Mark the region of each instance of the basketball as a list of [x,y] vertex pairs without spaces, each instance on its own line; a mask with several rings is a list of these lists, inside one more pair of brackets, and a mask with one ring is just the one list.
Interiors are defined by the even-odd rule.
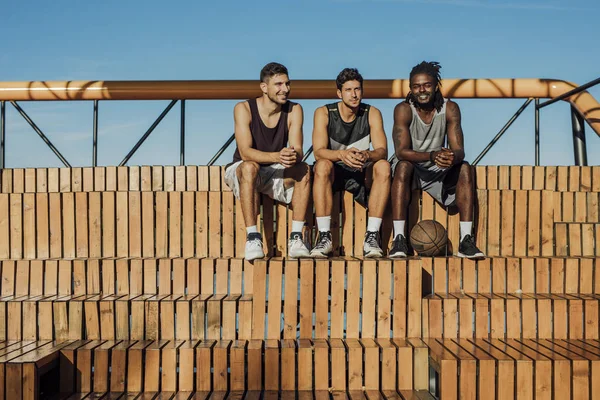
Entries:
[[432,220],[423,220],[416,224],[413,228],[410,234],[410,241],[413,248],[420,256],[428,256],[445,255],[446,253],[447,239],[447,233],[444,227],[439,222]]

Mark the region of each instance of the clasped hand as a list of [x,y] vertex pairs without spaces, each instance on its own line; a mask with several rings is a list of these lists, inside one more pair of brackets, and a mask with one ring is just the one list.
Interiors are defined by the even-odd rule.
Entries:
[[355,148],[349,148],[345,150],[341,150],[340,154],[340,158],[342,162],[348,166],[357,170],[361,170],[365,165],[369,158],[368,152],[365,150],[361,151]]
[[443,148],[438,151],[434,152],[433,158],[435,163],[438,167],[446,169],[451,167],[454,163],[455,155],[453,151],[447,148]]
[[293,166],[297,163],[297,159],[298,155],[294,149],[292,145],[291,147],[287,147],[282,149],[279,153],[279,163],[283,165],[285,168],[289,168]]

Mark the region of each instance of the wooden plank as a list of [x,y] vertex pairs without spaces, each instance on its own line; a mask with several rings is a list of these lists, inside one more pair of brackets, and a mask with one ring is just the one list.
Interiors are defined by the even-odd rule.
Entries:
[[514,248],[513,244],[514,236],[514,204],[515,200],[514,195],[514,191],[503,190],[501,194],[502,213],[501,228],[501,249],[500,254],[505,256],[514,255]]
[[347,279],[346,302],[346,338],[359,338],[360,296],[360,262],[356,261],[347,261]]
[[[391,295],[393,286],[392,271],[392,265],[391,261],[380,261],[378,267],[378,272],[377,276],[378,280],[377,289],[377,338],[387,338],[392,337],[391,315],[392,309]],[[385,370],[383,366],[381,370]]]
[[[527,226],[527,212],[528,208],[527,203],[527,192],[521,190],[515,192],[515,227],[523,227]],[[520,228],[515,230],[514,245],[514,256],[527,256],[527,236],[528,230]]]
[[374,338],[377,318],[376,313],[377,281],[377,273],[381,274],[383,272],[377,269],[377,263],[373,260],[364,260],[362,267],[362,299],[361,303],[362,307],[361,311],[362,317],[362,326],[361,338]]
[[155,257],[167,257],[168,253],[168,196],[166,192],[156,192],[155,195]]
[[196,216],[194,211],[195,207],[194,192],[185,192],[182,194],[183,198],[182,231],[182,257],[193,257],[195,253],[194,224]]
[[140,190],[143,191],[151,191],[152,189],[152,174],[151,167],[149,166],[141,166],[140,171],[140,179],[141,181],[140,186]]
[[223,256],[228,257],[233,257],[235,254],[235,248],[234,235],[235,231],[234,216],[234,197],[233,192],[224,192],[222,195],[222,236]]
[[351,193],[344,191],[342,194],[343,198],[342,219],[342,248],[340,251],[341,254],[350,255],[352,254],[353,245],[354,219],[354,203],[353,198]]
[[[510,189],[510,167],[506,165],[503,165],[498,167],[498,189],[503,190]],[[484,188],[479,188],[482,189]]]
[[268,312],[267,339],[279,339],[281,334],[281,328],[282,284],[282,270],[283,266],[281,261],[272,260],[269,264],[269,280],[267,300],[268,300]]
[[266,300],[265,296],[266,294],[266,263],[263,261],[254,262],[253,288],[253,299],[252,306],[253,304],[252,316],[253,320],[252,325],[252,339],[263,339],[265,336],[265,322]]
[[[196,215],[195,219],[196,223],[196,255],[199,257],[203,257],[208,256],[208,233],[209,235],[208,226],[208,192],[196,192],[196,203],[195,205]],[[240,254],[236,255],[240,257]]]
[[181,257],[181,217],[182,219],[181,210],[181,193],[177,192],[169,192],[169,197],[169,257]]
[[406,337],[407,331],[407,300],[408,296],[407,283],[408,280],[407,275],[408,269],[406,260],[394,260],[393,265],[394,282],[393,297],[393,324],[392,329],[394,337]]
[[129,211],[128,198],[128,192],[116,192],[116,255],[120,257],[127,257],[129,252],[129,242],[128,215]]
[[31,193],[26,193],[22,195],[23,219],[22,221],[23,225],[23,257],[30,259],[36,257],[36,219],[35,212],[36,208],[35,203],[35,194]]
[[209,235],[209,257],[220,257],[221,255],[221,193],[216,191],[211,191],[209,194],[209,219],[208,223]]
[[0,236],[7,239],[0,241],[0,258],[5,259],[10,257],[10,207],[9,194],[0,194]]
[[487,179],[487,189],[490,190],[497,190],[498,188],[498,167],[489,165],[486,167]]
[[[284,277],[284,293],[289,294],[283,297],[284,306],[283,325],[283,339],[296,339],[297,335],[298,315],[298,303],[297,296],[290,296],[289,293],[296,293],[298,289],[299,266],[297,260],[290,260],[285,262]],[[303,292],[301,286],[300,300],[300,304],[310,301],[311,306],[313,301],[312,290],[310,297],[307,298],[307,290]],[[307,336],[312,338],[312,329],[309,330],[311,334]],[[301,282],[304,283],[304,279],[309,278],[303,275],[304,278]],[[312,272],[309,280],[312,282]],[[311,317],[312,315],[312,308],[310,311]],[[311,319],[311,329],[312,327],[312,318]]]
[[500,229],[501,225],[500,208],[500,191],[488,191],[488,217],[487,254],[489,256],[495,256],[500,255]]
[[164,168],[163,166],[164,182],[164,190],[169,192],[175,190],[175,170],[173,166],[165,166]]
[[476,221],[477,231],[476,236],[479,247],[482,251],[487,252],[487,239],[488,219],[485,211],[488,207],[488,200],[487,196],[488,192],[484,190],[477,190],[477,203],[478,207],[475,207],[476,211]]
[[23,249],[22,242],[23,238],[22,215],[23,208],[22,199],[22,194],[17,194],[13,193],[9,195],[10,197],[10,240],[11,246],[10,257],[14,259],[19,259],[23,257]]

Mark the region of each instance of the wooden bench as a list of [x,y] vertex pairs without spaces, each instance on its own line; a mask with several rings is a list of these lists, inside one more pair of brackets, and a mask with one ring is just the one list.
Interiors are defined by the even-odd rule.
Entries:
[[462,338],[460,339],[424,339],[433,360],[431,364],[438,376],[437,394],[444,399],[501,399],[505,398],[566,399],[591,399],[596,398],[600,385],[598,378],[600,363],[598,341],[593,340],[533,339],[506,339]]
[[[0,180],[0,398],[39,398],[49,379],[60,383],[61,398],[85,399],[313,399],[430,399],[430,366],[435,394],[442,398],[595,398],[599,351],[600,286],[596,238],[599,221],[600,167],[573,167],[477,166],[477,202],[475,226],[478,243],[489,257],[478,261],[450,257],[364,260],[361,255],[368,212],[345,193],[335,196],[332,226],[337,256],[328,260],[286,259],[291,210],[264,197],[258,223],[263,231],[268,258],[250,263],[242,259],[245,233],[237,201],[223,183],[223,167],[121,167],[2,170]],[[458,215],[443,209],[427,194],[413,192],[408,227],[423,219],[435,219],[447,228],[452,247],[458,242]],[[391,241],[391,220],[387,216],[383,228],[384,244]],[[313,208],[309,210],[306,233],[315,237]],[[18,379],[7,381],[7,370]]]

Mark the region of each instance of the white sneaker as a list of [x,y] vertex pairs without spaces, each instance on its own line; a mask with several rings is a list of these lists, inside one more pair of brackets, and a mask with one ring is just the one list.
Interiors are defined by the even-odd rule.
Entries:
[[379,244],[380,239],[379,232],[370,232],[368,231],[365,236],[363,247],[363,253],[364,257],[369,258],[379,258],[383,256],[383,251]]
[[326,258],[330,256],[333,252],[332,239],[331,232],[320,231],[318,236],[317,243],[310,253],[310,256],[316,258]]
[[303,237],[301,232],[292,232],[288,244],[288,256],[292,258],[309,257],[310,253],[308,249],[303,241]]
[[263,258],[265,255],[263,250],[263,246],[262,237],[260,233],[249,233],[247,236],[247,240],[245,246],[245,259],[249,261],[256,259]]

